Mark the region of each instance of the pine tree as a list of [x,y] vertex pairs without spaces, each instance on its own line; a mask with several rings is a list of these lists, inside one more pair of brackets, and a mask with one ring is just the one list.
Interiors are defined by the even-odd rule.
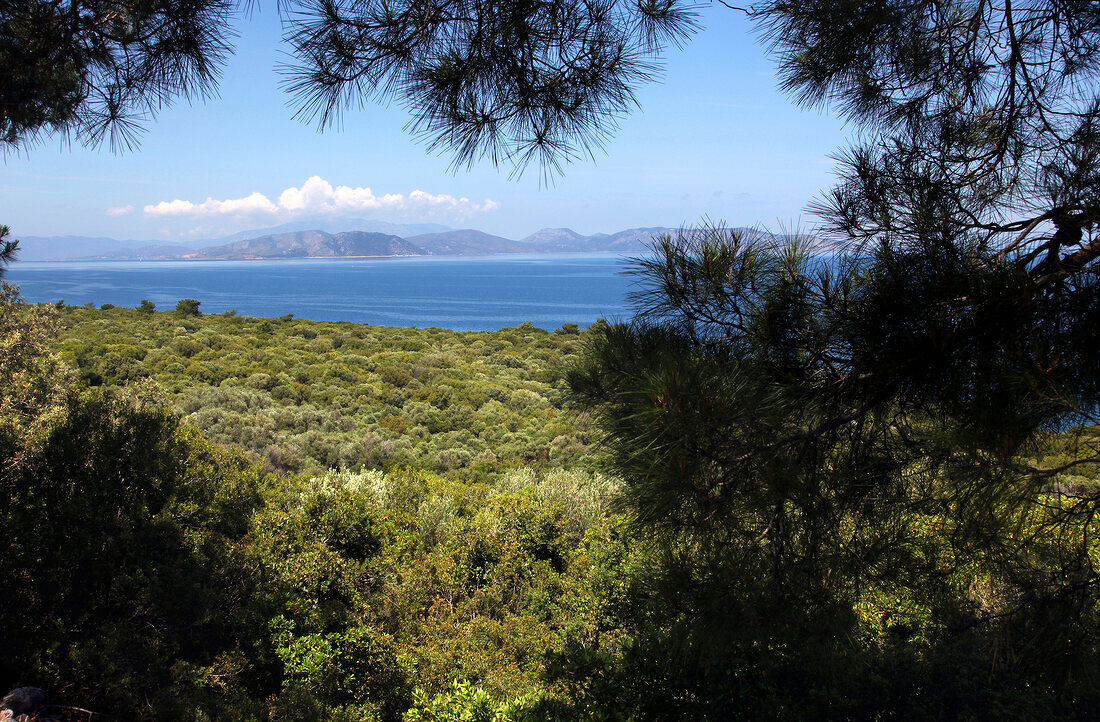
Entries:
[[11,230],[6,226],[0,225],[0,279],[2,279],[7,266],[16,260],[18,255],[18,240],[7,240]]
[[425,3],[421,0],[320,0],[307,3],[291,19],[288,35],[295,59],[286,69],[286,88],[294,95],[301,116],[316,120],[323,128],[335,121],[341,111],[362,103],[365,97],[396,98],[412,113],[411,131],[427,140],[429,148],[451,154],[457,167],[486,158],[495,164],[512,163],[517,171],[533,163],[550,172],[598,147],[614,130],[616,121],[635,106],[635,87],[656,77],[661,51],[684,42],[696,27],[691,5],[677,0],[598,0],[594,2],[517,0],[489,3],[461,0]]
[[230,0],[188,0],[184,3],[165,0],[60,0],[23,0],[0,4],[0,149],[21,150],[46,133],[73,137],[83,144],[98,145],[106,141],[112,149],[133,149],[140,124],[173,99],[203,96],[211,92],[229,45],[229,20],[235,3]]
[[[754,10],[780,62],[782,84],[806,105],[836,107],[863,131],[857,145],[840,156],[840,183],[815,205],[823,227],[801,239],[701,228],[663,239],[635,268],[642,281],[635,320],[596,335],[585,363],[570,378],[575,395],[599,417],[638,525],[663,550],[665,590],[695,652],[737,657],[760,648],[822,660],[876,625],[859,615],[887,598],[923,611],[918,623],[884,624],[884,633],[922,637],[934,648],[975,650],[996,672],[1050,681],[1074,666],[1095,664],[1097,489],[1068,487],[1058,477],[1069,469],[1095,470],[1100,448],[1091,427],[1100,419],[1100,285],[1097,281],[1098,147],[1100,3],[875,2],[818,1],[764,3]],[[1038,464],[1054,439],[1073,452]]]

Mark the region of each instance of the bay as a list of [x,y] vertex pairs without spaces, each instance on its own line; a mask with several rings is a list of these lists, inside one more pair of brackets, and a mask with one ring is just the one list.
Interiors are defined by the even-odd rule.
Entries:
[[170,310],[183,298],[199,299],[203,313],[234,311],[247,316],[276,317],[288,314],[312,320],[360,322],[375,325],[466,330],[495,330],[528,322],[550,331],[568,322],[584,327],[601,318],[620,321],[629,315],[626,297],[634,281],[621,273],[630,262],[619,256],[599,254],[469,257],[417,257],[344,260],[154,261],[22,262],[10,265],[5,279],[19,287],[27,301],[136,307],[143,298],[154,302],[158,310]]

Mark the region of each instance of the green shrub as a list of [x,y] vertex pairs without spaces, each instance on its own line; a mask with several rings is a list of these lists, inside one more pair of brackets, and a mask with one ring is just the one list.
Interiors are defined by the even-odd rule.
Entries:
[[202,315],[199,308],[201,302],[195,299],[182,299],[176,304],[175,311],[183,315],[192,316]]

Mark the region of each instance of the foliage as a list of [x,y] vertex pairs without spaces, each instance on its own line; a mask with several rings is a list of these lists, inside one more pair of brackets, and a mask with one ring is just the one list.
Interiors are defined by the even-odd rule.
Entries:
[[0,536],[4,541],[0,572],[5,580],[5,604],[0,605],[0,623],[5,631],[5,653],[0,665],[0,677],[6,685],[34,684],[58,691],[58,696],[135,719],[147,718],[150,703],[163,719],[193,719],[196,711],[236,708],[243,713],[254,708],[241,686],[240,614],[255,577],[234,547],[258,501],[259,474],[240,455],[209,446],[194,429],[183,427],[161,406],[159,392],[146,386],[124,391],[82,390],[74,385],[76,377],[47,346],[59,324],[55,307],[22,305],[15,289],[5,284],[0,325],[3,384],[0,397]]
[[[176,311],[24,306],[4,287],[0,492],[0,573],[6,581],[4,682],[48,684],[120,718],[373,719],[1089,718],[1100,698],[1096,516],[1098,337],[1096,262],[1096,10],[1092,3],[770,2],[753,9],[779,57],[785,84],[809,105],[832,101],[866,133],[842,161],[841,184],[817,207],[841,253],[824,258],[820,244],[701,228],[664,241],[638,269],[646,284],[634,324],[545,333],[529,326],[477,334],[198,314],[198,300],[184,299]],[[591,148],[649,73],[654,54],[691,27],[680,4],[441,4],[428,17],[411,5],[323,2],[289,21],[299,61],[287,82],[323,124],[352,98],[381,91],[409,98],[421,132],[458,159],[555,163]],[[33,3],[0,12],[4,38],[50,39],[67,7],[96,22],[60,39],[77,45],[62,64],[1,64],[0,78],[44,86],[1,110],[8,143],[21,144],[43,128],[97,140],[116,127],[124,106],[209,81],[209,67],[196,65],[221,39],[191,35],[178,69],[135,79],[81,75],[80,67],[107,70],[157,3],[103,17],[99,6]],[[584,343],[588,351],[569,383],[604,428],[616,477],[601,474],[582,417],[569,415],[559,378]],[[276,477],[209,441],[168,410],[149,378],[213,440],[241,444]],[[114,23],[119,37],[94,47],[80,45]],[[93,118],[89,99],[106,88],[105,112]],[[28,13],[43,13],[42,30],[28,31]],[[172,58],[148,36],[150,58]]]
[[[668,493],[674,504],[660,524],[640,513],[638,469],[623,481],[582,467],[554,468],[554,455],[576,431],[554,383],[581,343],[603,344],[630,329],[600,325],[599,335],[544,333],[530,327],[471,334],[273,319],[24,305],[9,290],[7,366],[32,392],[5,406],[5,490],[0,529],[11,550],[0,563],[15,604],[0,608],[9,646],[0,681],[62,689],[70,702],[128,719],[652,719],[811,716],[920,719],[992,709],[1026,718],[1077,716],[1094,699],[1092,609],[1073,608],[1089,595],[1041,596],[1065,583],[1053,562],[1093,548],[1080,525],[1051,526],[1042,515],[1018,517],[997,546],[977,554],[958,544],[969,515],[939,508],[893,507],[887,483],[849,503],[861,488],[843,488],[844,456],[824,450],[825,461],[760,486],[761,499],[817,483],[821,504],[842,520],[841,539],[821,566],[806,553],[812,528],[788,524],[782,555],[766,535],[755,552],[729,542],[772,508],[753,509],[751,496]],[[202,388],[213,397],[190,417],[198,421],[221,404],[241,415],[240,430],[262,428],[262,413],[302,409],[321,430],[345,414],[379,435],[425,429],[404,463],[267,477],[237,453],[213,446],[167,409],[150,376],[185,400]],[[457,406],[467,427],[487,411],[546,450],[522,462],[449,465],[431,443],[439,416]],[[747,441],[783,447],[782,427],[732,425],[692,439],[695,420],[735,407],[716,392],[682,394],[698,404],[679,407],[677,435],[652,436],[634,460],[640,467],[681,444],[684,461],[705,468],[707,453]],[[1046,445],[1021,445],[1055,485],[1090,491],[1089,433],[1054,435]],[[961,483],[956,466],[879,467],[862,480],[889,479],[890,470],[928,488]],[[824,391],[772,412],[777,425],[829,410]],[[502,438],[480,430],[443,449],[472,460]],[[796,258],[754,249],[777,289]],[[789,520],[803,520],[816,508],[807,490],[786,505]],[[668,357],[646,351],[620,359],[620,375]],[[666,407],[640,394],[638,424]],[[935,427],[917,422],[903,431],[924,441],[936,438]],[[80,369],[73,375],[48,348],[57,325],[63,334],[51,343]],[[206,385],[230,367],[249,383]],[[280,384],[310,396],[272,404]],[[684,365],[671,367],[682,392],[692,380]],[[624,516],[611,513],[623,497],[638,511]],[[359,399],[374,393],[388,405],[376,410]],[[890,539],[905,541],[904,554],[883,551]],[[832,587],[818,582],[814,569],[831,575]]]
[[[102,336],[114,364],[126,363],[131,384],[104,383],[88,388],[49,351],[50,338],[64,319],[71,339],[100,334],[103,319],[124,320],[129,333],[160,327],[173,352],[233,345],[225,336],[210,345],[171,335],[179,322],[193,323],[205,342],[221,323],[243,326],[290,323],[223,316],[184,317],[133,310],[26,306],[9,287],[4,311],[5,369],[13,382],[4,388],[0,521],[6,551],[0,560],[8,603],[0,608],[6,644],[0,683],[35,684],[54,690],[50,697],[125,719],[234,719],[397,720],[411,707],[427,714],[466,703],[446,701],[456,678],[477,686],[469,704],[516,716],[534,705],[557,704],[558,686],[548,679],[548,660],[561,653],[583,603],[573,602],[590,566],[575,551],[604,524],[618,483],[587,471],[517,469],[463,477],[426,470],[330,470],[314,476],[267,476],[238,452],[213,445],[166,407],[167,398],[142,372],[156,350]],[[427,358],[473,345],[478,360],[486,340],[514,350],[504,334],[449,335],[445,349],[426,331],[401,333],[378,348],[401,344],[418,351],[389,352],[429,369]],[[554,360],[570,347],[552,334],[523,329],[531,342],[507,369],[538,369],[540,353]],[[333,328],[368,333],[368,328],[295,322],[291,330],[307,350],[319,340],[330,348]],[[541,395],[532,392],[516,409],[532,416],[528,423],[558,425]],[[263,353],[256,359],[292,369],[293,343],[284,354]],[[344,345],[365,351],[352,332]]]
[[587,458],[591,440],[582,420],[565,412],[560,377],[579,349],[580,335],[556,335],[531,327],[488,332],[459,333],[440,329],[392,329],[349,324],[212,315],[193,316],[116,308],[107,310],[69,309],[57,348],[92,385],[113,385],[150,377],[168,390],[176,407],[216,442],[239,444],[271,470],[319,472],[328,468],[416,466],[485,480],[499,468],[571,466]]
[[532,702],[523,698],[503,703],[499,703],[483,689],[474,687],[462,680],[456,680],[449,691],[430,697],[422,690],[417,690],[414,696],[414,703],[403,718],[404,722],[508,722],[530,718],[524,707]]
[[0,378],[4,379],[3,392],[0,396],[0,436],[15,443],[43,423],[48,423],[53,411],[60,406],[73,380],[73,373],[61,364],[60,359],[50,352],[49,346],[59,326],[56,310],[50,306],[29,306],[22,303],[18,288],[0,281]]
[[[604,513],[578,516],[576,500],[606,495],[606,480],[590,490],[583,473],[552,472],[544,478],[517,471],[489,489],[423,473],[369,471],[333,471],[272,486],[266,507],[253,517],[251,543],[254,558],[268,560],[272,574],[265,582],[259,617],[270,620],[256,658],[281,663],[285,672],[279,698],[371,710],[386,720],[410,707],[425,715],[445,709],[510,709],[554,693],[544,681],[546,659],[562,649],[562,637],[576,609],[559,604],[586,576],[571,560],[588,531],[604,524]],[[450,697],[453,681],[460,678],[471,680],[477,692]]]
[[[575,393],[598,413],[640,534],[652,534],[660,562],[651,572],[655,609],[668,612],[669,625],[642,632],[622,663],[648,686],[635,704],[643,716],[726,714],[750,708],[749,716],[784,716],[784,710],[844,710],[840,716],[872,717],[915,712],[897,701],[906,675],[933,717],[961,698],[981,699],[1022,716],[1081,714],[1095,698],[1098,587],[1094,482],[1087,476],[1100,458],[1090,426],[1098,420],[1098,304],[1096,223],[1097,13],[1091,3],[856,3],[768,2],[755,9],[779,57],[784,83],[808,105],[834,103],[865,128],[864,142],[842,158],[841,183],[817,207],[826,224],[814,242],[705,228],[664,239],[637,267],[645,285],[635,322],[596,333],[584,363],[570,378]],[[853,672],[885,663],[905,672],[881,676],[880,700],[852,694]],[[948,685],[941,679],[949,659],[964,672]],[[672,664],[653,655],[661,648],[674,649]],[[835,242],[836,254],[822,254],[823,239]]]
[[108,140],[112,149],[133,147],[137,121],[152,115],[174,98],[201,96],[211,92],[231,35],[228,20],[234,3],[223,0],[198,0],[190,2],[115,0],[108,2],[73,0],[54,2],[34,0],[0,5],[0,148],[23,149],[44,133],[60,133],[92,146]]
[[838,0],[774,2],[762,9],[768,36],[779,57],[781,82],[806,105],[819,106],[830,103],[869,131],[868,138],[842,157],[841,184],[818,205],[830,230],[845,238],[874,243],[887,238],[892,247],[904,248],[938,237],[943,244],[983,243],[1022,260],[1038,291],[1054,293],[1068,276],[1080,276],[1100,253],[1091,233],[1097,219],[1097,123],[1100,119],[1100,66],[1094,53],[1100,38],[1100,15],[1094,3],[1032,2],[1022,5],[962,2],[891,2],[860,6]]
[[[1056,474],[1096,459],[1095,436],[1063,435],[1077,456],[1065,466],[1032,466],[1048,434],[1095,405],[1093,300],[1074,318],[1063,313],[1060,300],[1032,296],[1026,265],[987,253],[980,247],[905,252],[884,245],[874,254],[822,259],[804,245],[707,229],[663,242],[656,258],[638,262],[647,286],[637,299],[644,313],[631,325],[610,327],[594,336],[584,363],[570,376],[574,391],[598,413],[640,534],[654,535],[660,565],[652,573],[659,600],[671,598],[670,627],[654,632],[652,648],[679,647],[689,661],[649,669],[668,686],[650,700],[746,695],[757,703],[815,705],[794,688],[763,690],[749,671],[774,667],[774,674],[811,676],[830,688],[855,683],[841,671],[867,667],[878,645],[894,638],[930,650],[925,660],[957,658],[992,666],[996,681],[1023,696],[1029,679],[1068,694],[1067,669],[1096,669],[1097,557],[1092,528],[1096,497],[1051,485]],[[745,670],[714,678],[711,667],[736,661]],[[913,670],[915,679],[933,679],[939,670]],[[1075,705],[1097,692],[1082,684]]]
[[323,127],[335,121],[342,109],[362,102],[364,96],[399,97],[413,114],[412,130],[428,140],[430,148],[440,148],[454,155],[455,163],[469,165],[482,158],[515,164],[518,170],[534,159],[548,170],[598,146],[620,117],[634,105],[634,86],[653,78],[660,53],[668,45],[681,43],[694,27],[691,10],[674,2],[531,2],[525,0],[487,5],[465,0],[452,0],[434,7],[428,16],[416,2],[340,2],[304,3],[300,14],[292,17],[288,38],[294,49],[294,61],[287,69],[286,87],[294,94],[302,115],[318,119]]
[[[300,115],[331,125],[341,110],[373,96],[401,96],[414,115],[413,128],[435,147],[454,154],[456,164],[470,164],[485,156],[495,163],[514,162],[518,170],[534,159],[548,170],[597,148],[635,101],[634,87],[655,77],[664,48],[682,43],[695,27],[691,8],[676,2],[535,3],[524,1],[489,6],[457,0],[435,7],[428,16],[414,3],[308,1],[279,3],[292,61],[282,69]],[[233,34],[231,22],[239,4],[230,0],[202,0],[190,3],[68,0],[61,2],[36,1],[4,4],[0,19],[0,146],[23,149],[45,134],[61,134],[93,146],[108,140],[113,150],[134,148],[140,123],[177,98],[211,94]]]
[[[201,302],[195,299],[182,299],[176,304],[175,311],[183,316],[197,316],[202,315],[198,308]],[[145,310],[144,303],[138,310]],[[149,311],[155,310],[150,307]]]
[[[243,534],[256,501],[257,475],[240,456],[213,449],[192,430],[182,428],[148,393],[73,392],[51,418],[22,440],[6,439],[4,456],[15,461],[3,469],[0,532],[7,547],[1,563],[8,601],[3,607],[6,651],[0,676],[10,683],[26,681],[61,690],[93,707],[111,709],[133,718],[144,718],[145,698],[162,707],[170,697],[200,707],[225,704],[237,691],[233,682],[240,664],[234,641],[242,603],[255,579],[233,550],[233,540]],[[200,668],[220,685],[208,690],[193,676],[177,674],[183,668]]]
[[0,225],[0,280],[2,278],[7,266],[16,260],[18,253],[18,240],[7,240],[11,230],[6,226]]

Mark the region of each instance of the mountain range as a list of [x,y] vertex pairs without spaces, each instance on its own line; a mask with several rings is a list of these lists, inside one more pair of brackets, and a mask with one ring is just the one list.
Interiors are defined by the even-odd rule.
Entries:
[[183,260],[244,259],[333,258],[349,257],[406,256],[424,255],[423,250],[398,236],[360,231],[351,231],[332,234],[317,230],[311,230],[269,235],[191,251],[180,254],[174,257]]
[[220,260],[478,255],[611,252],[625,254],[643,252],[656,235],[677,232],[672,228],[633,228],[610,234],[583,235],[566,228],[545,228],[517,241],[471,229],[455,230],[433,224],[400,225],[359,219],[345,219],[340,221],[301,222],[214,239],[184,243],[121,241],[108,238],[64,237],[25,237],[20,239],[20,259],[31,261],[92,260]]

